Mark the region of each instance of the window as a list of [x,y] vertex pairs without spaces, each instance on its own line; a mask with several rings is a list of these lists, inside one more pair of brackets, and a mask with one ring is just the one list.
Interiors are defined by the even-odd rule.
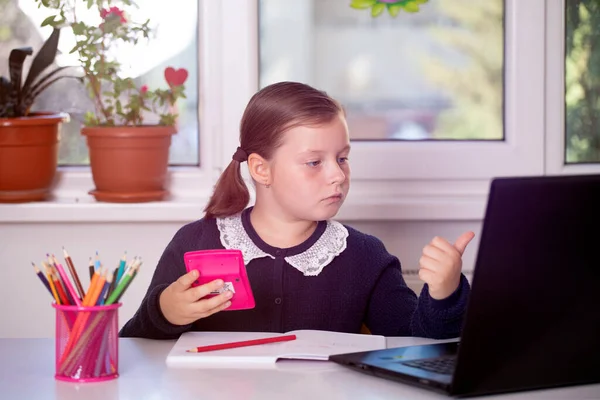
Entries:
[[600,88],[600,71],[598,67],[600,59],[600,53],[597,43],[600,38],[600,27],[598,2],[587,0],[576,1],[560,0],[547,3],[546,64],[546,151],[545,172],[551,174],[567,174],[600,173],[600,132],[597,117],[600,112],[600,99],[597,93]]
[[[496,36],[492,50],[484,47],[482,51],[495,55],[495,63],[504,67],[500,78],[502,87],[496,98],[480,100],[495,118],[499,118],[496,104],[502,104],[503,113],[497,128],[482,129],[485,133],[470,134],[460,138],[472,140],[449,140],[450,136],[438,137],[445,140],[408,140],[412,132],[424,133],[422,128],[403,130],[402,122],[411,121],[405,115],[399,124],[384,118],[378,140],[363,140],[373,134],[369,128],[360,130],[355,122],[354,142],[351,156],[353,187],[339,218],[354,218],[357,214],[370,219],[405,218],[409,219],[480,218],[483,214],[490,178],[496,176],[544,174],[545,86],[545,0],[514,0],[475,2],[468,0],[431,0],[421,6],[423,13],[444,12],[449,4],[466,15],[476,15],[480,3],[502,5],[503,24],[480,17],[476,21],[502,28],[502,37]],[[232,66],[224,66],[222,80],[230,90],[223,90],[222,95],[226,97],[223,124],[225,132],[236,131],[247,100],[261,87],[277,80],[291,78],[322,86],[333,95],[346,96],[342,101],[354,100],[357,111],[368,102],[378,105],[363,113],[367,118],[380,113],[378,99],[352,95],[370,91],[351,92],[357,88],[339,83],[346,82],[343,73],[335,74],[337,68],[345,69],[344,58],[338,66],[333,58],[343,51],[329,47],[317,54],[315,41],[326,42],[326,37],[337,37],[335,43],[345,43],[345,52],[360,51],[378,52],[361,43],[355,44],[346,39],[356,29],[381,31],[382,37],[397,37],[391,25],[407,24],[406,20],[423,18],[427,14],[401,12],[395,19],[383,14],[373,20],[367,11],[350,9],[351,0],[296,0],[282,9],[272,0],[230,0],[221,3],[223,8],[222,51]],[[466,122],[476,106],[464,108],[441,83],[429,92],[444,94],[448,113],[456,113]],[[402,88],[403,75],[400,71],[372,90],[373,96],[383,96],[388,87]],[[454,48],[435,44],[430,47],[437,49],[423,55],[458,54]],[[322,59],[330,63],[331,74],[317,79],[314,69],[328,67]],[[380,76],[378,70],[364,75],[369,83]],[[310,24],[315,24],[318,40],[307,33]],[[455,33],[468,37],[470,30],[457,26]],[[285,36],[289,46],[278,45],[276,36]],[[441,18],[447,29],[453,30],[449,17]],[[397,102],[403,92],[393,91],[392,100]],[[233,151],[237,142],[232,139],[225,147]],[[457,63],[474,63],[462,55]],[[478,42],[477,34],[471,33],[470,40]],[[421,110],[430,106],[421,101]],[[303,14],[303,26],[297,14]]]
[[[402,9],[394,18],[386,11],[374,18],[369,10],[351,9],[349,0],[303,0],[292,2],[282,2],[278,0],[260,0],[259,5],[260,87],[279,81],[288,80],[304,82],[326,91],[345,105],[352,140],[444,140],[500,140],[504,139],[503,118],[504,1],[500,0],[473,1],[437,0],[420,5],[418,13],[408,13]],[[359,2],[365,4],[378,3],[373,0]]]
[[[136,46],[133,50],[122,51],[118,58],[123,61],[124,73],[135,78],[139,85],[147,84],[151,88],[165,86],[163,72],[167,66],[187,68],[189,75],[186,85],[186,98],[179,101],[179,131],[172,139],[170,158],[170,165],[199,165],[198,76],[198,31],[197,26],[198,0],[182,0],[172,7],[166,7],[150,2],[143,2],[133,17],[139,22],[149,18],[155,29],[155,35],[149,43]],[[42,94],[34,106],[34,110],[64,111],[70,114],[71,122],[63,126],[59,151],[59,163],[64,166],[90,164],[85,138],[79,132],[84,113],[89,110],[93,110],[93,104],[83,84],[73,79],[63,79],[58,81]],[[50,14],[50,10],[38,7],[33,0],[0,0],[0,49],[0,54],[7,55],[12,48],[30,46],[37,50],[50,33],[50,28],[40,28],[41,22]],[[69,53],[74,44],[74,39],[69,29],[62,29],[59,45],[59,54],[55,62],[61,66],[66,65],[77,66],[77,55]],[[4,61],[0,67],[0,73],[5,76],[9,67]],[[81,7],[79,18],[95,17],[85,13],[85,7]]]
[[565,131],[565,150],[564,160],[565,164],[590,163],[600,163],[600,2],[589,0],[565,1],[565,61],[565,114],[566,118]]

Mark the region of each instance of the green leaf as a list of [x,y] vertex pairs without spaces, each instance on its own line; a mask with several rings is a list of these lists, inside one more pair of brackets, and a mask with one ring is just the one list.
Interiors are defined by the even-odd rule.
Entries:
[[378,3],[372,6],[371,13],[372,17],[376,17],[380,15],[385,9],[386,8],[386,4],[382,3]]
[[24,90],[24,95],[28,95],[30,91],[31,92],[36,92],[43,85],[49,80],[55,76],[62,71],[66,70],[67,69],[72,67],[68,66],[63,66],[57,68],[36,80],[31,86],[29,90],[28,91],[25,87]]
[[94,4],[94,0],[87,0],[87,8],[90,9],[91,9],[91,8]]
[[83,35],[85,31],[85,26],[83,23],[79,22],[80,23],[73,23],[71,26],[72,30],[75,35]]
[[396,17],[399,13],[402,8],[403,7],[399,4],[388,4],[388,10],[389,14],[393,17]]
[[403,7],[405,11],[412,13],[418,12],[419,10],[419,5],[416,3],[410,2],[412,3],[407,3],[402,6]]
[[86,126],[94,126],[99,125],[99,122],[94,113],[90,111],[87,111],[84,116],[84,122]]
[[29,56],[33,54],[33,49],[30,47],[26,47],[22,48],[13,49],[10,53],[9,58],[9,71],[10,79],[12,87],[12,91],[11,95],[14,95],[15,99],[18,100],[21,94],[22,84],[23,68],[25,59]]
[[55,15],[48,17],[42,21],[41,26],[42,27],[49,25],[53,23],[56,17]]
[[352,0],[350,7],[356,9],[367,9],[371,7],[377,3],[377,0]]

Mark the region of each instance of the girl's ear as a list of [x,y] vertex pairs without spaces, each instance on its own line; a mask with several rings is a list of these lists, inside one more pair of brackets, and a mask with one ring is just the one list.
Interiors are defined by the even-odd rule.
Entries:
[[271,176],[270,165],[268,161],[256,153],[251,153],[248,157],[247,161],[249,169],[250,174],[255,182],[265,186],[269,186],[271,182]]

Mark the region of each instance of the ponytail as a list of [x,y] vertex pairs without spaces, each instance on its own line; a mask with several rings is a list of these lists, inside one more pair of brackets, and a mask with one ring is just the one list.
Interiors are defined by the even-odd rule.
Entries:
[[249,202],[250,196],[248,189],[241,175],[240,161],[232,160],[226,169],[222,173],[217,182],[213,193],[205,209],[205,218],[214,218],[231,216],[239,213],[245,209]]

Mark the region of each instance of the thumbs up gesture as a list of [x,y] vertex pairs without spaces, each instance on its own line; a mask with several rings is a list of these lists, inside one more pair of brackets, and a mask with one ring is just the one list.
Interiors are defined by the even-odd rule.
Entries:
[[440,300],[449,296],[459,287],[462,264],[462,256],[467,246],[474,236],[474,232],[466,232],[459,237],[454,244],[449,243],[448,241],[440,237],[434,237],[432,241],[424,247],[422,255],[419,261],[419,278],[429,285],[429,293],[432,298]]

